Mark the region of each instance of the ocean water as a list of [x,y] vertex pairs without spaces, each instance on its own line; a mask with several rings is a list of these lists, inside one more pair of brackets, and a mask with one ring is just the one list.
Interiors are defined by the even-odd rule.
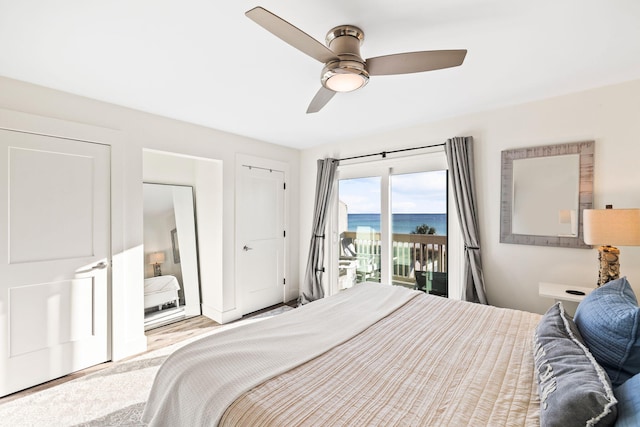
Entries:
[[[447,235],[447,214],[440,213],[438,214],[392,214],[392,221],[393,233],[402,234],[408,234],[420,225],[425,224],[435,228],[437,235]],[[348,214],[348,231],[357,231],[357,226],[369,226],[377,232],[380,232],[380,214]]]

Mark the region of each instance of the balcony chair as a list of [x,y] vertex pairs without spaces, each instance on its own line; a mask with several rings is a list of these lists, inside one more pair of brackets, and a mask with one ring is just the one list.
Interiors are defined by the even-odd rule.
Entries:
[[357,262],[356,268],[357,282],[362,282],[374,277],[377,270],[377,267],[375,263],[374,256],[362,254],[359,255],[356,251],[354,243],[352,238],[341,238],[341,253],[340,260],[353,260]]
[[415,289],[434,295],[445,297],[448,297],[447,272],[415,271],[416,284]]

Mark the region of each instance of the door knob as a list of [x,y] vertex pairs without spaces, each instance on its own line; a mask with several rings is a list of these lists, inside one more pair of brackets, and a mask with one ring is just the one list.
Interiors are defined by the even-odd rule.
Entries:
[[93,270],[103,269],[107,267],[107,263],[105,262],[100,262],[92,267],[92,271]]
[[244,251],[248,251],[253,249],[254,248],[248,247],[246,244],[243,248]]

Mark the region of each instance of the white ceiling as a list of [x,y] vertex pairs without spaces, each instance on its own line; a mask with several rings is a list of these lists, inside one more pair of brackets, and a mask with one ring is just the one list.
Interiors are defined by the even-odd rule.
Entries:
[[[168,117],[292,147],[304,148],[372,133],[640,78],[640,1],[636,0],[386,0],[260,1],[204,0],[0,0],[0,75]],[[245,11],[259,4],[323,42],[327,30],[344,23],[358,26],[366,32],[362,52],[364,58],[409,51],[468,48],[464,64],[457,68],[399,76],[375,76],[363,90],[337,95],[320,113],[305,115],[306,108],[318,89],[321,64],[281,41],[244,16]]]

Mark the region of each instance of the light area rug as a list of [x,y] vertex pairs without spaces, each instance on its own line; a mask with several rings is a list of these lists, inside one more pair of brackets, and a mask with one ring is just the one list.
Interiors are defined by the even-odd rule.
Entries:
[[211,331],[161,349],[150,352],[126,361],[115,364],[111,367],[36,393],[0,405],[0,426],[24,427],[59,426],[145,426],[141,421],[143,409],[157,371],[169,354],[189,343],[244,324],[260,321],[292,309],[288,306],[283,306],[273,310],[217,328]]

